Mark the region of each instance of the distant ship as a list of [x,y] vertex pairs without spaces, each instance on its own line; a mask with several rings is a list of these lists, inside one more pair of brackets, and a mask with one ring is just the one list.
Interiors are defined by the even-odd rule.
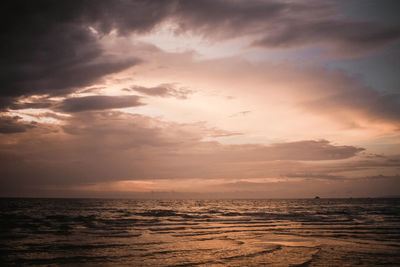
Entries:
[[315,199],[320,199],[320,197],[319,196],[315,196],[314,200]]

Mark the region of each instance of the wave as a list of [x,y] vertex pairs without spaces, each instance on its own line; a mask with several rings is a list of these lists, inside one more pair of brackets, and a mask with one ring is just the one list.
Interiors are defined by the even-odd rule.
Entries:
[[57,265],[61,264],[76,265],[143,265],[168,266],[219,265],[229,264],[238,266],[248,263],[255,265],[305,266],[322,265],[330,260],[338,266],[347,264],[356,265],[360,263],[371,266],[382,264],[395,265],[400,261],[400,200],[323,200],[318,201],[296,200],[219,200],[190,201],[180,200],[173,201],[109,200],[80,200],[0,199],[0,261],[6,265]]

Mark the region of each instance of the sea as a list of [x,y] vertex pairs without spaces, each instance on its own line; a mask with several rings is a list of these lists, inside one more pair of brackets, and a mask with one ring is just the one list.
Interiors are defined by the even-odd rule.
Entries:
[[1,198],[0,203],[0,266],[400,266],[400,198],[343,199],[295,199],[247,200],[143,200],[121,199],[35,199]]

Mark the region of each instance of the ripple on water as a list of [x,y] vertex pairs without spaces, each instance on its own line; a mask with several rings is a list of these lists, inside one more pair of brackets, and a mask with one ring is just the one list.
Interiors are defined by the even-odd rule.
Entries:
[[400,218],[400,200],[369,199],[335,200],[230,200],[193,200],[155,201],[122,200],[8,199],[0,199],[0,261],[7,265],[115,265],[138,266],[146,265],[163,266],[225,265],[236,266],[326,266],[327,261],[334,266],[353,266],[358,264],[372,266],[385,264],[395,266],[400,260],[400,231],[398,225]]

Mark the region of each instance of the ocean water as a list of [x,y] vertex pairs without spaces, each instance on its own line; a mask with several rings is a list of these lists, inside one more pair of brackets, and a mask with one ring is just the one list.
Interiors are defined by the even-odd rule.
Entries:
[[72,266],[290,266],[400,266],[400,199],[320,199],[298,200],[121,200],[99,199],[0,199],[0,266],[40,265],[45,266],[59,265]]

